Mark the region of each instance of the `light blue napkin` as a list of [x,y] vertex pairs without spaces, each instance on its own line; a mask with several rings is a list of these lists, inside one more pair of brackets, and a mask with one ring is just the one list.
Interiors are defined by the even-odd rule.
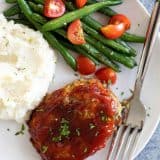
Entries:
[[145,6],[150,13],[151,13],[153,5],[154,5],[155,0],[140,0]]

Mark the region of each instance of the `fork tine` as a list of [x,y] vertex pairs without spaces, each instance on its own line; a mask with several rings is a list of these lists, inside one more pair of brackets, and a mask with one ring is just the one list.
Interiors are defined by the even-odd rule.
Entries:
[[136,138],[139,134],[138,135],[139,129],[137,126],[136,128],[134,128],[128,139],[126,146],[126,148],[124,152],[122,160],[123,158],[125,160],[125,159],[129,160],[132,158],[130,157],[132,152],[133,152],[135,144],[136,144]]
[[112,137],[112,142],[111,142],[108,154],[107,159],[108,160],[113,160],[117,151],[116,151],[118,148],[119,143],[118,143],[120,140],[125,127],[126,126],[122,125],[118,128],[117,132],[115,132],[113,138]]
[[117,154],[116,155],[115,160],[122,160],[122,157],[126,147],[126,143],[127,143],[130,133],[131,129],[131,127],[132,126],[128,125],[123,133],[122,138],[119,145]]
[[139,130],[135,138],[135,139],[132,150],[131,151],[129,157],[130,160],[133,156],[132,156],[136,148],[136,145],[137,143],[141,132]]

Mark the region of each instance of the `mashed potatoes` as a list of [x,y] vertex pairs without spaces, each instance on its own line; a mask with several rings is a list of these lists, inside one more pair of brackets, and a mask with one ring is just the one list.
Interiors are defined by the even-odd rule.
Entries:
[[47,91],[49,84],[51,81],[54,74],[56,57],[53,51],[49,46],[47,42],[42,37],[41,33],[33,31],[33,30],[19,24],[14,24],[13,21],[8,22],[1,13],[0,18],[0,119],[6,119],[15,120],[19,122],[23,121],[26,117],[27,111],[34,109],[45,95]]

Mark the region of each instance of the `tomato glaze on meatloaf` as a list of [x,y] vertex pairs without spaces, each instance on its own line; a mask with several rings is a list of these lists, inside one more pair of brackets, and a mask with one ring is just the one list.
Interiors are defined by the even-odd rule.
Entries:
[[31,140],[34,146],[40,154],[43,160],[83,160],[89,156],[105,146],[106,140],[110,137],[114,130],[116,125],[117,119],[119,116],[119,108],[121,108],[120,104],[114,94],[110,90],[105,88],[102,83],[95,79],[80,79],[82,80],[77,80],[61,89],[57,90],[52,93],[47,95],[40,104],[32,113],[29,122],[28,120],[29,131],[31,135]]

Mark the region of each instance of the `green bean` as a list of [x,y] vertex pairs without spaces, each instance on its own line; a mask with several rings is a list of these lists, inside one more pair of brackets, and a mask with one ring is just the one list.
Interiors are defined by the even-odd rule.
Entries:
[[[105,7],[100,10],[98,11],[106,15],[111,17],[112,16],[116,15],[117,13],[117,12],[108,7]],[[93,4],[99,1],[95,0],[88,0],[88,2],[87,0],[88,4]],[[120,2],[119,4],[121,4]]]
[[117,12],[116,12],[110,8],[108,7],[104,7],[106,8],[103,8],[99,11],[102,13],[106,15],[111,17],[117,14]]
[[[70,49],[72,49],[72,50],[80,53],[91,59],[95,64],[99,64],[97,60],[92,56],[88,54],[85,50],[81,48],[81,46],[70,44],[69,42],[63,43],[62,39],[61,42],[61,44]],[[58,29],[54,31],[56,32],[63,37],[67,39],[66,32],[62,29]],[[32,16],[33,20],[35,17],[35,20],[39,23],[44,24],[44,21],[41,21],[42,16],[40,16],[41,18],[40,19],[33,16],[35,15],[33,13]]]
[[32,15],[32,19],[37,22],[41,24],[45,24],[47,21],[48,20],[44,17],[36,13],[33,13]]
[[[89,16],[87,16],[83,18],[82,21],[86,23],[88,26],[92,27],[92,31],[94,29],[98,31],[99,31],[102,26],[100,23],[91,17]],[[134,49],[130,46],[124,41],[123,40],[123,36],[120,38],[113,41],[115,41],[120,44],[124,47],[128,49],[132,56],[136,56],[136,52],[135,49]],[[138,36],[138,38],[134,40],[134,41],[138,42],[140,40],[141,40],[140,43],[141,42],[145,41],[142,39],[145,37],[140,37]],[[124,35],[128,35],[132,36],[132,42],[133,42],[133,38],[136,38],[137,36],[132,34],[125,33]],[[127,37],[130,37],[128,36],[124,39],[125,41]]]
[[39,4],[36,4],[30,1],[29,0],[28,4],[31,8],[33,11],[38,13],[43,14],[43,5]]
[[[94,29],[95,30],[99,31],[101,29],[102,25],[97,21],[90,16],[86,16],[82,18],[82,22],[83,22],[92,28],[89,30],[88,29],[88,33],[90,30],[93,35],[94,37],[95,35]],[[134,56],[136,55],[136,51],[126,43],[120,39],[114,41],[118,43],[122,46],[121,49],[123,49],[128,50],[131,54],[129,55]],[[72,2],[68,1],[65,1],[65,4],[69,10],[74,10],[76,9]],[[106,42],[103,44],[107,44],[108,41],[111,42],[111,39],[110,41],[105,39],[104,41]],[[111,48],[117,49],[115,47],[115,46],[111,46]],[[103,36],[100,37],[102,38],[98,37],[102,40],[103,38],[104,40]],[[112,45],[112,43],[110,44]],[[110,46],[109,44],[108,46]]]
[[52,47],[57,49],[61,54],[65,60],[72,68],[72,69],[76,70],[77,69],[76,62],[75,58],[71,55],[67,49],[68,48],[66,48],[62,45],[61,45],[57,39],[51,34],[49,32],[45,32],[44,35],[44,36],[48,42]]
[[[50,45],[51,46],[57,49],[61,54],[68,64],[75,70],[76,70],[76,61],[73,56],[69,53],[67,49],[61,45],[53,35],[49,32],[42,32],[45,38],[48,42]],[[27,3],[25,0],[17,0],[19,5],[19,6],[26,17],[34,26],[37,30],[41,30],[41,25],[34,21],[31,16],[32,14],[32,12]]]
[[63,40],[59,40],[61,44],[67,48],[72,50],[78,53],[79,54],[81,54],[87,57],[97,65],[99,65],[99,63],[94,57],[89,54],[83,49],[79,46],[78,45],[74,45],[68,42]]
[[[31,27],[31,24],[27,21],[19,19],[14,19],[15,23],[17,23],[29,26]],[[32,25],[32,27],[33,27],[33,26]]]
[[[116,15],[117,13],[117,12],[108,7],[105,7],[100,10],[98,11],[106,15],[111,17],[112,16]],[[87,3],[89,4],[93,4],[99,2],[96,0],[88,0]],[[121,4],[120,2],[119,4]],[[105,1],[106,1],[107,0],[105,0]]]
[[42,4],[43,5],[44,4],[44,0],[34,0],[34,2],[38,4]]
[[84,49],[99,61],[103,64],[110,67],[116,71],[116,72],[120,72],[119,66],[115,63],[114,63],[100,52],[96,49],[95,49],[94,45],[92,45],[88,43],[87,43],[80,46]]
[[11,18],[7,18],[7,20],[10,20],[8,21],[12,20],[16,23],[18,24],[22,24],[29,27],[30,28],[35,29],[33,25],[28,21],[20,19]]
[[93,37],[107,46],[121,53],[123,53],[130,56],[135,56],[135,52],[133,53],[131,52],[129,48],[127,48],[122,45],[118,43],[113,40],[106,39],[105,37],[104,37],[98,32],[90,27],[83,23],[83,27],[84,31]]
[[60,17],[49,21],[49,22],[44,25],[43,24],[42,30],[45,31],[49,31],[54,30],[58,28],[60,28],[66,25],[76,19],[82,18],[83,17],[104,7],[105,6],[106,6],[110,5],[115,4],[121,1],[122,0],[113,0],[115,1],[107,0],[109,1],[94,3],[96,4],[89,5],[77,10],[69,12],[70,13],[67,13]]
[[[79,46],[87,52],[87,54],[89,54],[95,58],[100,62],[103,64],[108,66],[115,70],[115,71],[120,72],[119,67],[116,63],[114,63],[105,56],[98,51],[98,50],[93,47],[93,45],[87,43]],[[54,31],[63,37],[67,39],[66,32],[62,29],[58,29]]]
[[142,36],[134,35],[136,34],[131,34],[127,32],[123,34],[121,38],[123,40],[127,42],[131,42],[140,43],[144,43],[146,38]]
[[85,33],[85,38],[88,43],[92,45],[94,45],[95,48],[105,55],[110,59],[114,61],[116,61],[124,65],[129,68],[132,68],[136,66],[136,63],[132,58],[124,56],[113,51],[109,48],[108,48],[101,43],[100,41],[98,42],[94,39],[86,34]]
[[16,4],[14,5],[8,9],[3,12],[4,16],[9,17],[13,16],[20,13],[21,12],[18,5]]
[[[65,42],[63,43],[62,39],[60,43],[66,47],[73,50],[73,51],[78,52],[81,54],[85,55],[87,57],[92,60],[95,64],[99,64],[99,63],[95,58],[90,55],[86,53],[87,52],[80,47],[81,46],[70,44],[69,42]],[[44,24],[44,23],[46,20],[44,17],[34,13],[33,12],[32,17],[35,21],[39,23]],[[62,36],[63,34],[63,38],[65,34],[65,38],[68,38],[66,36],[66,32],[64,30],[60,29],[59,30],[59,34],[60,32]],[[57,31],[58,33],[58,30]]]
[[16,0],[5,0],[6,3],[12,3],[10,4],[15,3],[18,1]]
[[[133,54],[132,55],[133,57],[137,55],[136,50],[133,48],[128,44],[126,43],[128,42],[126,42],[119,38],[120,39],[116,39],[115,41],[125,47],[129,49],[131,51],[129,52]],[[128,54],[128,56],[129,56],[129,55]]]
[[18,14],[18,17],[19,19],[28,21],[26,17],[23,13],[19,13],[21,14]]
[[[125,34],[120,38],[123,40],[127,42],[143,43],[144,43],[145,39],[145,37],[141,36],[140,36],[126,32],[127,33],[123,33]],[[119,14],[110,8],[108,7],[104,7],[106,8],[102,8],[102,9],[98,11],[100,12],[106,15],[107,16],[111,16],[109,17],[116,15],[117,14]],[[88,0],[89,5],[90,4],[93,4],[97,2],[97,0]]]

